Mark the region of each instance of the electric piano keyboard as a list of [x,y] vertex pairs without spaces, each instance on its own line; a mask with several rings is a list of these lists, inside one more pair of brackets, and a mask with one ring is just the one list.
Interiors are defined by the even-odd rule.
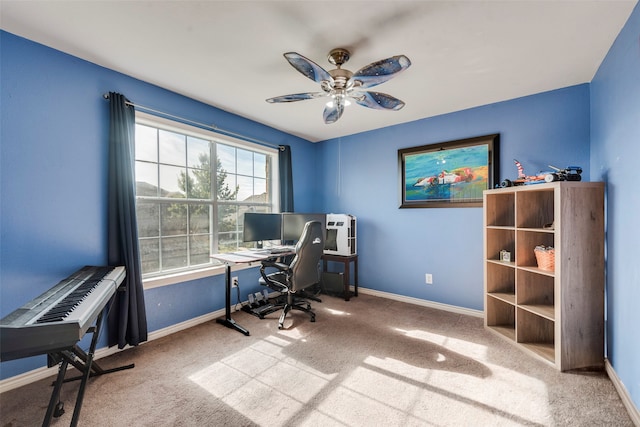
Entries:
[[0,320],[0,360],[3,361],[55,352],[72,347],[81,339],[97,318],[125,278],[125,267],[104,267],[86,266],[71,275],[41,295],[32,300]]

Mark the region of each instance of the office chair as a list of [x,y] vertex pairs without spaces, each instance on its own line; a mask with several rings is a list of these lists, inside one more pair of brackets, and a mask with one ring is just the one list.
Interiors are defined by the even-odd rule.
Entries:
[[[307,300],[300,295],[304,289],[316,284],[320,281],[319,265],[324,247],[324,238],[322,230],[322,224],[318,221],[309,221],[305,225],[301,236],[296,245],[295,256],[289,265],[268,260],[263,261],[260,270],[261,278],[259,283],[283,294],[284,299],[274,304],[266,310],[261,312],[261,316],[283,309],[279,319],[278,328],[282,330],[286,315],[291,309],[303,311],[309,314],[311,322],[315,322],[315,314]],[[269,274],[265,273],[267,268],[276,268],[276,272]]]

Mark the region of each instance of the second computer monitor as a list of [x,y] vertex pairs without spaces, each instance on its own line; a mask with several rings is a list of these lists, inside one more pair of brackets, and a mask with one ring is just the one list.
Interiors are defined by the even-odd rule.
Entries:
[[319,221],[322,226],[322,235],[326,235],[326,214],[322,213],[282,213],[282,240],[285,242],[294,242],[300,239],[305,224],[309,221]]

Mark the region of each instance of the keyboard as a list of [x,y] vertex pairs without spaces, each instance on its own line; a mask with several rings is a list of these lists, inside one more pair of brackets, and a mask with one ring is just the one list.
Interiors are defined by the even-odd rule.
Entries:
[[110,300],[126,276],[125,267],[107,267],[85,266],[50,289],[0,320],[0,360],[4,361],[41,354],[50,353],[73,347],[84,335]]
[[270,254],[278,254],[295,252],[295,248],[293,247],[273,247],[268,250]]
[[295,246],[272,246],[272,247],[256,249],[251,249],[252,253],[260,255],[271,255],[286,254],[291,253],[291,254],[295,253]]

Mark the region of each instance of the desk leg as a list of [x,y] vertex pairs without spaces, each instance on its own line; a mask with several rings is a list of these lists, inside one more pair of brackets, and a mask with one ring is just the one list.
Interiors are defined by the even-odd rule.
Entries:
[[346,261],[343,261],[344,267],[343,269],[344,273],[343,280],[344,278],[344,300],[349,302],[350,298],[350,267],[350,263],[348,260],[344,260]]
[[235,322],[231,317],[231,265],[226,263],[225,286],[225,317],[216,319],[218,323],[230,328],[234,329],[242,333],[247,336],[250,335],[249,331],[244,328]]
[[358,297],[358,260],[357,255],[354,259],[354,296]]

